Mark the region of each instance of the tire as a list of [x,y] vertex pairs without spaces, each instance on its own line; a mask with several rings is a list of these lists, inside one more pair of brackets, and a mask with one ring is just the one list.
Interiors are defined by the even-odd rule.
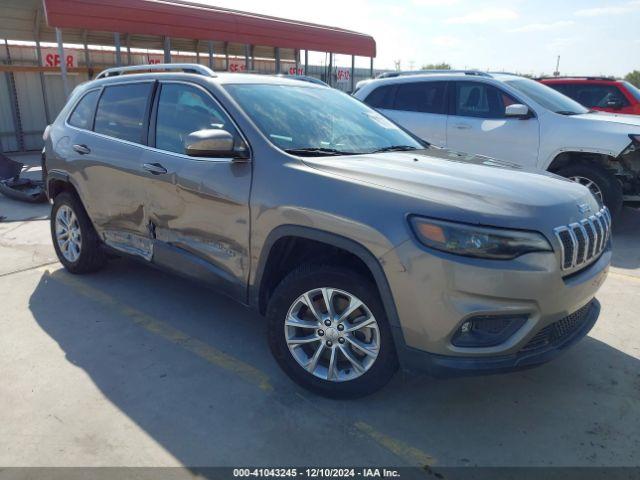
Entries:
[[[306,264],[293,271],[276,287],[267,308],[268,340],[272,353],[280,366],[288,376],[301,386],[317,394],[332,398],[354,398],[368,395],[381,388],[390,380],[399,367],[390,327],[376,288],[368,279],[348,269],[329,265]],[[326,303],[322,301],[324,287],[330,299],[336,318],[346,311],[345,306],[352,301],[364,304],[345,317],[341,331],[336,321],[329,326],[322,326],[327,315]],[[294,341],[301,336],[318,339],[297,347],[292,347],[296,353],[296,358],[288,346],[288,339]],[[290,313],[306,322],[304,328],[293,327],[284,324]],[[312,359],[319,348],[322,352],[313,373],[301,365]],[[313,312],[301,298],[306,292],[323,321],[317,322]],[[354,342],[366,347],[369,354],[357,348]],[[332,357],[334,368],[330,370]]]
[[[75,274],[82,274],[97,271],[106,264],[106,255],[102,249],[100,240],[79,198],[71,192],[63,192],[55,197],[52,209],[50,224],[53,244],[59,260],[68,271]],[[73,234],[63,235],[59,242],[57,234],[57,228],[64,225],[65,221],[72,225],[72,229],[65,229]],[[66,249],[63,247],[65,238],[69,238],[70,236],[73,240]],[[71,247],[72,243],[77,245],[77,249]],[[60,215],[68,220],[59,219]],[[69,216],[67,212],[71,212],[74,216]]]
[[[556,173],[562,176],[571,179],[578,177],[593,182],[601,193],[602,198],[601,202],[609,208],[612,217],[616,218],[619,214],[622,208],[623,202],[623,196],[622,187],[616,177],[610,171],[599,165],[581,163],[579,164],[571,165],[563,168]],[[594,195],[599,200],[598,195]]]

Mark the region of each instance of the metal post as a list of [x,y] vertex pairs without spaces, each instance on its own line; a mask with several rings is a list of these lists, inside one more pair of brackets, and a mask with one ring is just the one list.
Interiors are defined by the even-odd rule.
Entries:
[[370,57],[370,77],[373,78],[374,76],[374,61],[373,57]]
[[82,34],[85,59],[85,66],[89,69],[88,76],[89,79],[92,79],[93,75],[92,63],[89,50],[88,47],[88,33],[85,29]]
[[214,69],[214,52],[213,41],[209,40],[211,41],[208,41],[208,45],[209,63],[209,68]]
[[275,47],[274,53],[275,59],[275,73],[279,75],[281,68],[280,62],[281,63],[280,53],[280,49],[279,47]]
[[200,52],[199,47],[200,45],[199,40],[195,40],[194,45],[194,46],[196,53],[196,63],[200,64]]
[[67,68],[66,64],[63,44],[62,39],[62,33],[61,29],[56,27],[55,29],[56,39],[58,47],[58,52],[60,60],[60,68],[62,79],[64,94],[67,99],[70,93],[68,80],[67,73]]
[[355,88],[355,55],[352,55],[351,67],[350,78],[350,88],[351,92],[353,92]]
[[118,32],[114,32],[115,57],[116,67],[121,67],[122,65],[121,52],[121,48],[120,33]]
[[329,58],[327,82],[329,86],[332,86],[333,75],[333,53],[329,53]]
[[[7,71],[5,74],[7,81],[8,90],[12,115],[15,132],[16,142],[17,148],[21,151],[25,151],[24,135],[21,118],[14,75],[12,71]],[[11,54],[9,49],[8,40],[4,38],[7,59],[6,62],[8,66],[12,64]]]
[[295,68],[295,73],[296,75],[298,74],[300,55],[300,51],[297,49],[294,50]]
[[[41,49],[40,40],[40,31],[41,11],[39,7],[36,11],[34,22],[34,35],[36,46],[36,51],[38,66],[43,66]],[[40,81],[44,107],[45,118],[47,125],[51,123],[50,113],[47,100],[46,82],[45,81],[44,73],[40,70],[39,75]]]
[[228,42],[224,42],[224,46],[225,64],[225,70],[228,71],[229,71],[230,67],[229,52],[228,47]]
[[171,63],[171,44],[170,37],[164,37],[164,63]]
[[249,71],[250,69],[249,61],[250,55],[250,45],[246,44],[245,45],[245,71]]
[[308,50],[305,49],[305,59],[304,70],[304,74],[306,75],[310,74],[308,72]]
[[128,65],[132,65],[132,58],[130,44],[130,34],[127,33],[125,39],[126,43],[127,55],[127,61]]
[[255,71],[256,67],[255,66],[255,47],[256,46],[252,45],[250,47],[250,55],[251,71]]

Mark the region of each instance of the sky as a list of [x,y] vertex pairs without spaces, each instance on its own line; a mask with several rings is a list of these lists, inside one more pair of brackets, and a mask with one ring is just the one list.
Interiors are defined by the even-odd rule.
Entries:
[[[423,64],[446,62],[457,68],[471,68],[532,74],[551,74],[555,69],[557,56],[561,55],[560,72],[564,75],[609,75],[622,76],[635,69],[640,70],[640,0],[486,0],[268,0],[197,0],[202,3],[345,28],[369,34],[376,39],[378,54],[375,61],[376,68],[393,68],[398,60],[402,69],[420,68]],[[337,64],[350,65],[349,56],[337,56]],[[359,59],[356,66],[368,66],[367,60]],[[312,60],[319,61],[317,54]]]

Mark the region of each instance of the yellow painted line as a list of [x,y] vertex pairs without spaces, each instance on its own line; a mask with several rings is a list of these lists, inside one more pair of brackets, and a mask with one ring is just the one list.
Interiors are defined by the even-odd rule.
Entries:
[[0,274],[0,278],[16,274],[27,272],[34,270],[37,270],[47,266],[59,263],[58,261],[49,261],[51,262],[47,262],[40,264],[12,271],[1,273]]
[[617,277],[621,277],[625,279],[628,279],[640,282],[640,277],[632,275],[616,272],[618,271],[611,271],[610,269],[609,274]]
[[113,297],[97,289],[90,286],[66,273],[57,273],[51,274],[47,269],[44,274],[47,278],[55,280],[73,288],[77,292],[90,299],[98,302],[122,315],[131,319],[134,324],[171,342],[184,348],[210,363],[218,367],[222,368],[239,376],[246,381],[257,386],[266,392],[273,389],[266,374],[258,369],[234,357],[190,336],[183,332],[141,311],[120,302]]
[[[48,270],[44,270],[44,276],[73,288],[76,292],[113,310],[122,315],[131,319],[133,323],[193,353],[210,363],[238,375],[246,381],[257,386],[268,393],[274,393],[268,377],[264,372],[209,345],[192,337],[162,321],[155,318],[139,310],[122,303],[110,295],[88,285],[74,277],[62,271],[52,273]],[[355,430],[365,435],[387,450],[410,463],[422,467],[435,465],[436,459],[419,449],[378,431],[366,422],[358,421],[352,425]]]
[[388,450],[411,463],[422,467],[434,465],[436,462],[435,458],[427,454],[421,450],[380,432],[376,430],[370,425],[361,421],[359,421],[353,424],[357,430],[366,435]]

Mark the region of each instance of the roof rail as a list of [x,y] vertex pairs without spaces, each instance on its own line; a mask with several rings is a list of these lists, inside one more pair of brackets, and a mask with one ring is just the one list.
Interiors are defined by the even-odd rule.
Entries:
[[472,76],[492,77],[489,73],[473,70],[439,70],[433,69],[431,70],[401,71],[395,72],[385,72],[377,76],[376,78],[390,78],[402,76],[416,75],[439,74],[462,74]]
[[211,77],[215,76],[215,72],[206,66],[198,64],[186,63],[178,63],[166,64],[148,64],[109,68],[104,70],[97,75],[96,79],[106,78],[108,77],[117,76],[128,73],[155,71],[181,71],[187,73],[193,73]]
[[549,77],[549,76],[538,77],[537,80],[551,80],[556,79],[563,80],[567,79],[584,80],[593,80],[614,81],[618,79],[613,76],[584,76],[576,75],[574,76],[553,76]]

